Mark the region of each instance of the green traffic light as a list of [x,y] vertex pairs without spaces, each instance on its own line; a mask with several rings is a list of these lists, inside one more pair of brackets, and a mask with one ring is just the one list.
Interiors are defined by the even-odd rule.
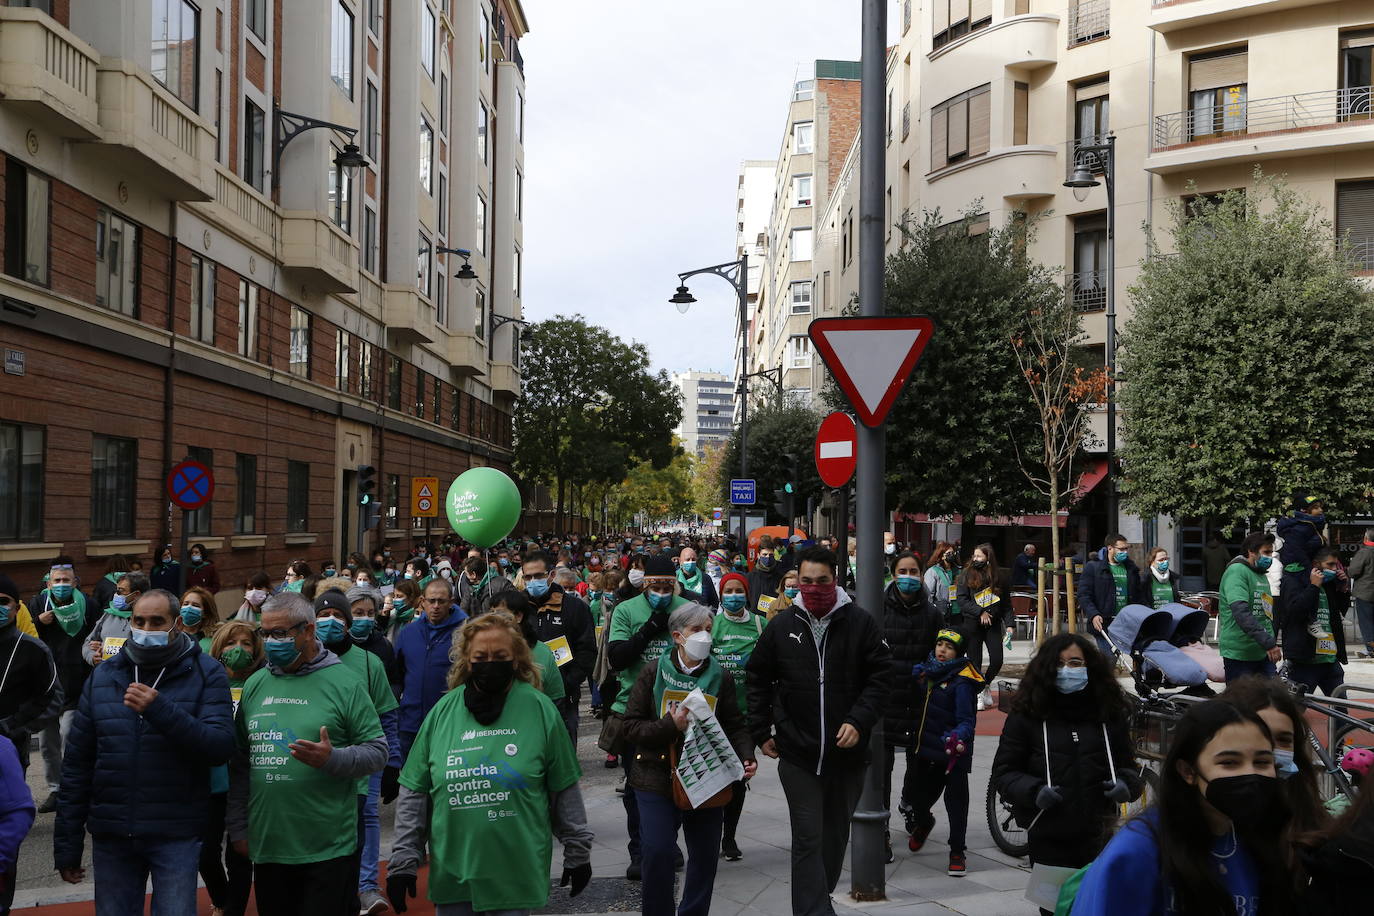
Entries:
[[784,492],[790,494],[794,492],[794,486],[790,483],[786,483],[784,486]]

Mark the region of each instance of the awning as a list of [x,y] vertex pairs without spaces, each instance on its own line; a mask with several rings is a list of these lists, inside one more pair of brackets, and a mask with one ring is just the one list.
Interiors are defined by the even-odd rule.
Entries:
[[1086,497],[1107,475],[1109,466],[1106,458],[1096,459],[1092,465],[1081,474],[1074,497],[1074,503]]

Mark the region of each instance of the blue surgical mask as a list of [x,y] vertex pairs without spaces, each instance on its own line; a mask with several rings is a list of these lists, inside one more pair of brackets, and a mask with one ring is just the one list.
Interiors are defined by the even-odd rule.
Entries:
[[406,604],[406,600],[404,596],[397,596],[392,598],[391,602],[393,607],[397,609],[405,608]]
[[588,596],[589,600],[594,601],[601,597],[601,592],[594,590],[588,590]]
[[49,587],[50,594],[56,601],[64,603],[71,598],[74,590],[73,584],[56,584]]
[[268,661],[279,668],[289,667],[301,654],[297,648],[293,636],[284,638],[268,638],[264,639],[265,653]]
[[145,630],[131,627],[130,637],[135,645],[142,647],[164,647],[168,644],[169,632],[163,631]]
[[1335,580],[1338,574],[1336,570],[1322,568],[1322,575],[1324,583],[1329,583]]
[[180,610],[180,617],[184,625],[191,627],[198,625],[203,619],[203,612],[201,608],[191,605],[183,605]]
[[697,565],[696,561],[684,561],[680,564],[680,568],[683,573],[690,576],[695,572]]
[[795,599],[799,593],[799,588],[795,587],[788,587],[784,589],[784,593],[788,599]]
[[1295,755],[1294,751],[1275,748],[1274,754],[1276,773],[1279,779],[1287,779],[1298,774],[1299,769],[1295,761]]
[[117,593],[112,597],[111,606],[117,610],[124,610],[127,606],[127,596]]
[[757,560],[758,567],[765,570],[771,568],[774,562],[774,558],[772,554],[760,554]]
[[1119,550],[1114,553],[1114,559],[1117,564],[1124,564],[1129,559],[1129,555],[1128,551],[1123,550]]
[[724,610],[735,614],[745,608],[746,602],[746,596],[741,593],[733,593],[721,596],[721,604]]
[[1069,694],[1079,692],[1087,686],[1089,679],[1089,673],[1087,667],[1072,667],[1064,666],[1057,669],[1056,677],[1056,688],[1060,693]]
[[327,567],[323,573],[325,577],[333,577],[337,575],[337,570],[333,567]]
[[1259,555],[1254,564],[1256,569],[1260,571],[1265,571],[1269,569],[1273,563],[1273,559],[1272,555]]
[[1162,560],[1156,564],[1156,568],[1162,573],[1167,573],[1169,568],[1169,560]]
[[549,583],[547,579],[532,579],[526,581],[526,591],[531,597],[540,598],[546,595],[549,590]]
[[343,622],[335,617],[331,616],[326,618],[319,618],[316,622],[316,634],[325,645],[338,643],[343,640],[345,633]]
[[899,590],[904,593],[913,593],[918,591],[921,587],[921,581],[919,577],[910,575],[898,575],[896,578],[896,583]]
[[656,611],[666,610],[669,606],[673,597],[673,593],[658,593],[650,591],[646,593],[646,600],[651,608]]
[[368,617],[355,617],[350,626],[350,631],[351,635],[360,640],[365,640],[371,636],[375,626],[375,619]]

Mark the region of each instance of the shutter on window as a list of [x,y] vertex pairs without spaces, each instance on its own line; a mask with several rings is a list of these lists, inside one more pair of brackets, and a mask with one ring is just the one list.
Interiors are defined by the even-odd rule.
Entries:
[[1346,33],[1341,36],[1340,47],[1344,49],[1351,48],[1374,46],[1374,30],[1363,31]]
[[943,168],[947,163],[947,125],[948,113],[946,109],[940,108],[933,111],[930,118],[931,130],[931,171]]
[[971,0],[970,7],[970,19],[971,23],[977,23],[991,18],[992,12],[992,0]]
[[1374,181],[1344,183],[1338,186],[1336,208],[1337,236],[1344,239],[1348,233],[1352,239],[1374,239]]
[[1190,91],[1198,91],[1223,88],[1246,84],[1248,79],[1248,54],[1245,50],[1221,55],[1192,60],[1190,66]]
[[968,101],[965,97],[959,101],[951,104],[947,107],[948,125],[948,158],[953,159],[968,153]]
[[970,0],[949,0],[950,6],[950,14],[949,16],[951,25],[960,23],[969,19],[970,4]]
[[943,32],[948,28],[949,22],[949,0],[933,0],[933,34],[937,35]]
[[1108,80],[1102,80],[1078,85],[1075,87],[1076,101],[1084,101],[1101,97],[1108,96],[1110,84]]
[[1028,83],[1016,82],[1014,86],[1014,110],[1013,145],[1024,145],[1028,143]]
[[969,156],[985,155],[989,151],[990,137],[990,91],[985,89],[970,98],[968,104],[969,132]]

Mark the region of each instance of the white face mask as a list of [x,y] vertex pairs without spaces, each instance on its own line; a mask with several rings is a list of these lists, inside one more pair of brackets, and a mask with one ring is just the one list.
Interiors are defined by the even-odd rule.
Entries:
[[261,604],[266,599],[267,595],[266,590],[260,589],[250,589],[245,594],[245,598],[250,604],[255,605]]
[[630,569],[627,575],[628,580],[632,586],[638,587],[641,585],[644,578],[644,571],[640,569]]
[[698,662],[707,658],[711,654],[712,640],[711,633],[703,631],[691,634],[684,642],[684,653],[688,658]]

